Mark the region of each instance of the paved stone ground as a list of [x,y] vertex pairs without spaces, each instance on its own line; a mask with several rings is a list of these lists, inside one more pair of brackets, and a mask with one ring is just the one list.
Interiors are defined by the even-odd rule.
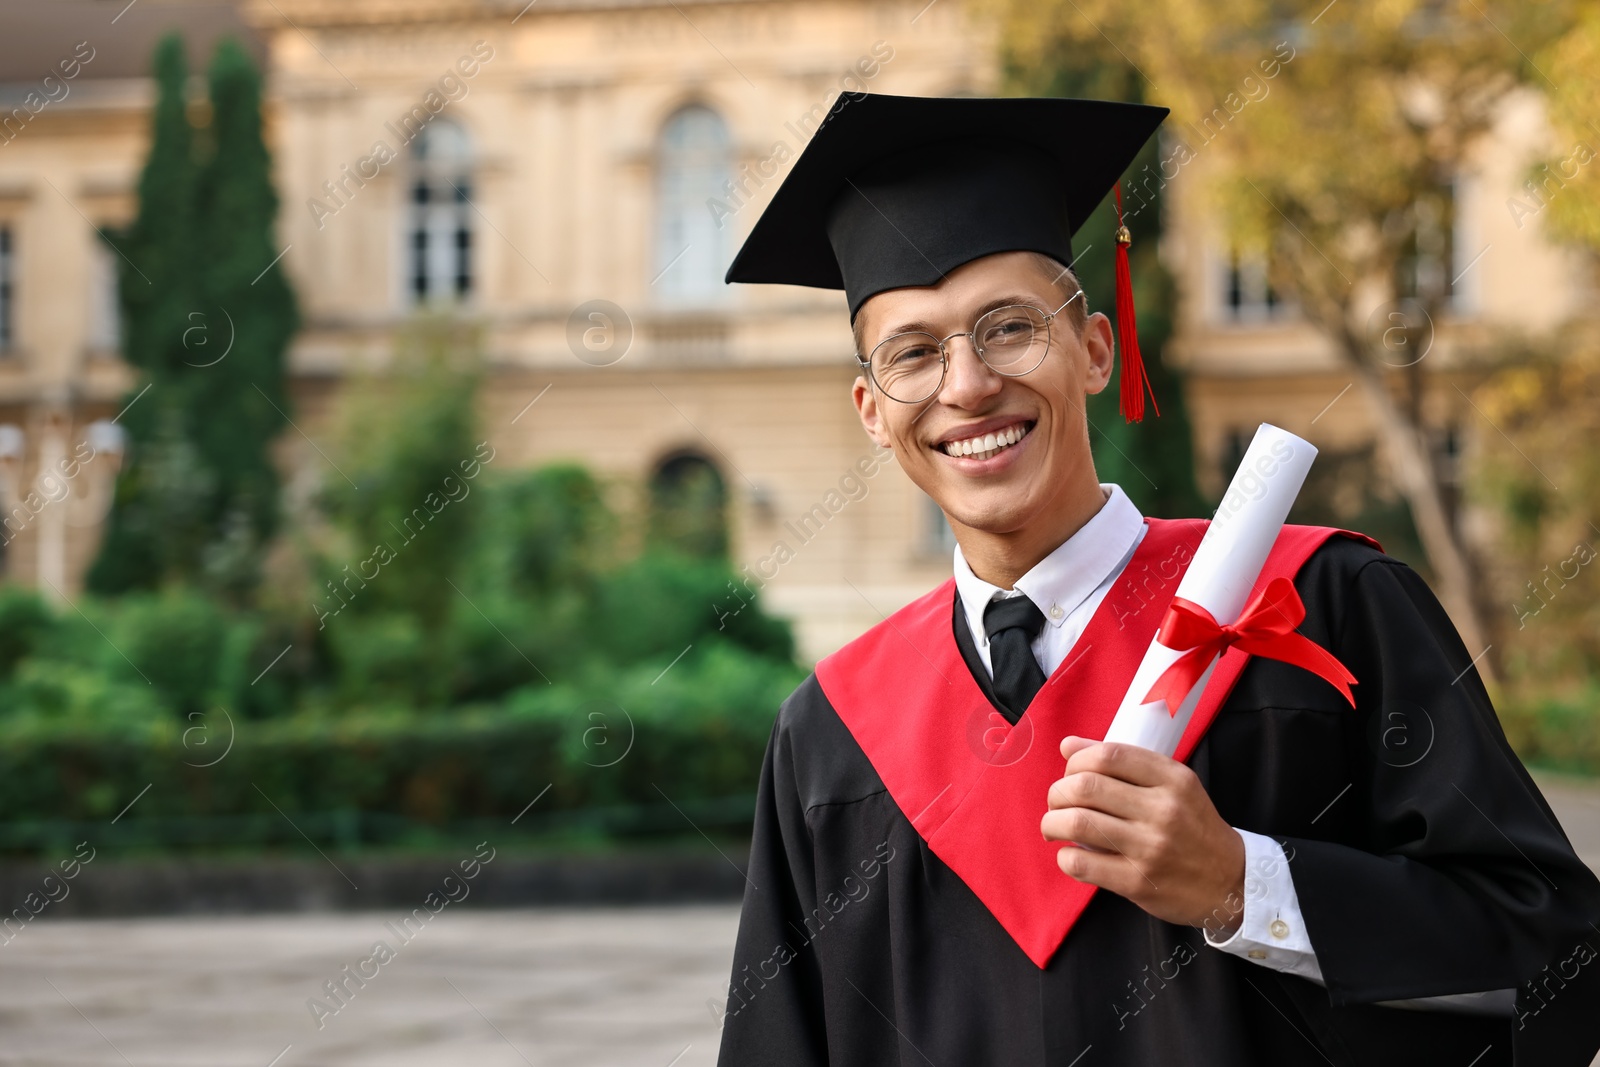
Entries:
[[718,1029],[706,1001],[726,988],[737,918],[737,905],[663,908],[439,913],[320,1029],[306,1002],[345,967],[369,956],[377,939],[398,944],[384,914],[66,921],[33,924],[0,951],[0,1063],[38,1067],[188,1067],[333,1067],[524,1067],[707,1067],[715,1063]]
[[1541,791],[1559,818],[1576,852],[1595,871],[1600,872],[1600,784],[1593,779],[1569,778],[1540,773],[1535,775]]
[[[715,1060],[719,1032],[707,1002],[724,993],[738,914],[734,904],[678,907],[441,912],[413,941],[403,944],[385,924],[399,913],[228,918],[52,921],[29,926],[0,950],[0,1064],[21,1067],[380,1067],[454,1067],[709,1067]],[[1542,776],[1540,784],[1582,856],[1600,870],[1600,786]],[[380,937],[399,950],[320,1030],[306,1002],[345,967],[367,958]]]

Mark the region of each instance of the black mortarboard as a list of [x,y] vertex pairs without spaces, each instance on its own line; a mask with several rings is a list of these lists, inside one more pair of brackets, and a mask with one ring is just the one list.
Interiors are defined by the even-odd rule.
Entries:
[[[791,284],[845,290],[852,321],[867,298],[889,289],[936,284],[948,271],[979,257],[1003,251],[1038,251],[1069,265],[1073,259],[1071,236],[1096,208],[1167,114],[1167,108],[1118,102],[1051,98],[928,98],[846,93],[836,102],[759,219],[727,272],[726,282]],[[1141,417],[1143,374],[1129,328],[1124,330],[1124,377],[1135,366]],[[1119,321],[1124,300],[1119,282]]]

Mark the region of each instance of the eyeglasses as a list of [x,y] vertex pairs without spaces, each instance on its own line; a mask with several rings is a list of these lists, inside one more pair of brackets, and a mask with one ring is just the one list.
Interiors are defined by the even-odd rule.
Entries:
[[1030,305],[1007,305],[987,312],[975,322],[971,331],[950,334],[942,340],[920,330],[895,334],[876,344],[866,360],[857,355],[857,361],[885,396],[902,403],[918,403],[936,394],[942,387],[948,369],[949,353],[946,342],[957,336],[967,336],[981,362],[1000,375],[1015,377],[1029,373],[1041,363],[1049,347],[1051,324],[1064,308],[1083,295],[1081,289],[1052,313]]

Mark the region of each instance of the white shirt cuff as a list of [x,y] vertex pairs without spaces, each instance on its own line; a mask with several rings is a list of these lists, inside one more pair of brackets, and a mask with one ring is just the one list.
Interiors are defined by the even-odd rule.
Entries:
[[1225,940],[1214,940],[1209,929],[1203,932],[1207,942],[1213,947],[1277,971],[1294,974],[1323,985],[1322,976],[1300,909],[1287,859],[1282,847],[1272,838],[1235,828],[1245,846],[1245,889],[1242,921],[1238,929]]

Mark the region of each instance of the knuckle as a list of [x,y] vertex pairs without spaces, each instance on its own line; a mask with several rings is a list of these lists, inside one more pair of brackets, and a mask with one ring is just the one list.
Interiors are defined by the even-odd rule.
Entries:
[[1169,833],[1180,822],[1189,809],[1178,797],[1170,797],[1166,802],[1165,823]]
[[1177,823],[1185,810],[1185,806],[1179,798],[1170,792],[1164,792],[1159,795],[1155,805],[1155,813],[1163,833],[1170,833],[1170,829]]
[[1088,814],[1081,809],[1074,809],[1068,811],[1067,828],[1073,840],[1083,840],[1090,830],[1090,822]]

